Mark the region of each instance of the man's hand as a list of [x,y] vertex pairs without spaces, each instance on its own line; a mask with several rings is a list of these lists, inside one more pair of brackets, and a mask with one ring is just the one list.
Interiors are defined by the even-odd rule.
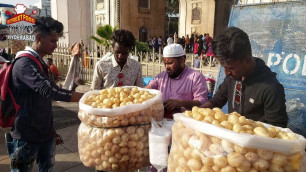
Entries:
[[181,100],[169,99],[165,101],[164,102],[164,108],[168,111],[172,111],[176,109],[181,109],[179,108],[183,106],[182,105]]
[[74,92],[73,91],[72,96],[70,102],[78,102],[80,100],[84,93]]
[[212,103],[208,101],[209,102],[204,103],[201,107],[200,105],[200,108],[210,108],[210,109],[214,108],[213,104]]
[[144,87],[144,88],[149,89],[151,89],[150,84],[149,84]]

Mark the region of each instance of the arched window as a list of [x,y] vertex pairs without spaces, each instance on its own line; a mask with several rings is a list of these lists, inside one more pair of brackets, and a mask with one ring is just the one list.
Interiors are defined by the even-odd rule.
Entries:
[[144,27],[140,27],[139,30],[139,41],[144,42],[148,41],[147,40],[147,29]]

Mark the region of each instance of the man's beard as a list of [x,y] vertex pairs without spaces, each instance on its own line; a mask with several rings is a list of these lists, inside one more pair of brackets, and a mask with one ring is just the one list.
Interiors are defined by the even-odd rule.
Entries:
[[176,69],[178,70],[176,70],[172,73],[171,74],[167,72],[169,77],[173,79],[177,78],[182,72],[183,72],[184,68],[180,67],[178,68]]

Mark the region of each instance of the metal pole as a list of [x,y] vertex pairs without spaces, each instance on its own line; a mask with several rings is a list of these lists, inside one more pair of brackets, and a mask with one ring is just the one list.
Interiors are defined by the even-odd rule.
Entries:
[[170,30],[170,18],[171,18],[168,13],[168,19],[169,17],[168,24],[168,36],[169,38]]

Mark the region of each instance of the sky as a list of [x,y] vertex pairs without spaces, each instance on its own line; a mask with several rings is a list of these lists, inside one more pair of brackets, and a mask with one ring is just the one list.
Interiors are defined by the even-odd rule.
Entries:
[[15,5],[18,4],[23,4],[27,6],[28,7],[30,5],[34,6],[35,4],[39,2],[39,0],[0,0],[0,3],[5,4]]

